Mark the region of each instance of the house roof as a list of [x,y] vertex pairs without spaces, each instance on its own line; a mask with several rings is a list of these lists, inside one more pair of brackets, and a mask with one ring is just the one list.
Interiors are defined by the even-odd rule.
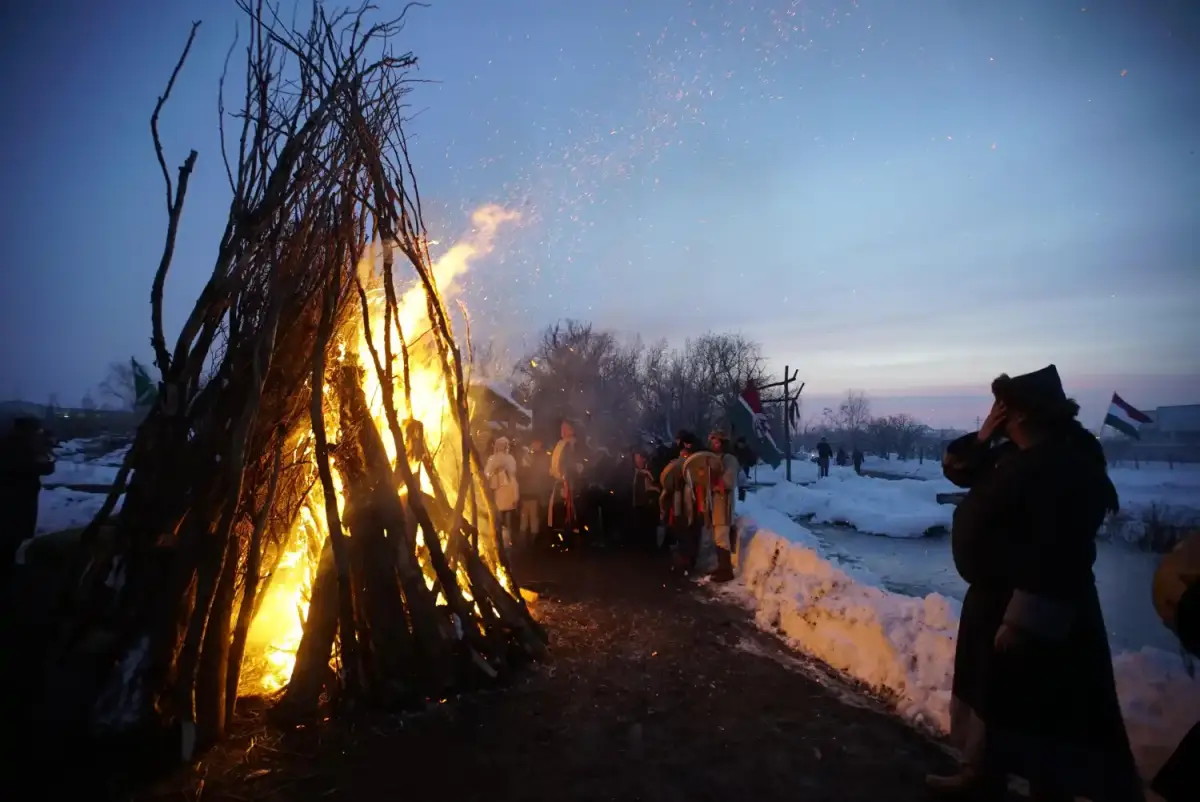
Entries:
[[513,396],[512,390],[506,384],[492,380],[485,380],[481,379],[472,381],[469,390],[478,399],[487,399],[483,402],[490,405],[492,409],[503,409],[521,416],[525,424],[531,423],[533,418],[531,411],[517,402]]

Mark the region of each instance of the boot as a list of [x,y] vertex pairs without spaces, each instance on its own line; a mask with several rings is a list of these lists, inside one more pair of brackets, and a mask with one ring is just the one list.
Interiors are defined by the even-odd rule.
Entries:
[[1003,802],[1007,797],[1007,784],[1005,778],[999,776],[982,774],[969,767],[964,767],[956,774],[943,776],[933,775],[926,775],[926,785],[936,798],[947,800],[961,800],[961,802]]
[[713,582],[723,583],[731,581],[735,578],[732,566],[731,555],[729,550],[717,547],[717,568],[711,577]]

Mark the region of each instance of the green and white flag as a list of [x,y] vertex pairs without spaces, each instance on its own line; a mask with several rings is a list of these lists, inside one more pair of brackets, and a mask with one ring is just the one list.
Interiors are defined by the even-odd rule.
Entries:
[[131,358],[135,400],[134,404],[135,408],[145,408],[153,405],[157,397],[157,390],[156,385],[150,377],[145,368],[138,363],[135,358]]

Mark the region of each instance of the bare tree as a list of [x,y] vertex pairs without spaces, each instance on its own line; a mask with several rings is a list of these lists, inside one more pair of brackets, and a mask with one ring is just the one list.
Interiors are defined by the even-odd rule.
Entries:
[[836,420],[840,425],[850,436],[853,444],[860,433],[864,431],[871,417],[869,401],[864,392],[849,390],[845,399],[839,405],[836,415]]
[[115,360],[109,364],[106,375],[99,385],[97,389],[105,404],[114,406],[121,410],[133,410],[136,403],[136,387],[133,368],[131,362],[120,360]]
[[901,413],[896,415],[874,418],[867,422],[865,430],[872,449],[881,457],[888,459],[895,453],[901,461],[908,459],[917,445],[928,431],[928,427],[916,421],[911,415]]
[[770,382],[770,376],[759,344],[737,333],[709,333],[685,342],[681,348],[670,351],[664,341],[644,352],[641,370],[644,384],[644,414],[648,428],[657,429],[662,426],[686,427],[701,431],[716,425],[749,382],[759,386]]
[[540,426],[553,426],[558,419],[569,418],[582,422],[595,436],[607,439],[625,436],[637,426],[640,415],[640,363],[642,352],[641,344],[622,345],[612,333],[595,329],[590,323],[573,320],[566,320],[545,328],[538,344],[519,364],[517,369],[522,397],[529,406]]
[[470,371],[472,379],[506,381],[512,378],[515,371],[513,364],[496,345],[495,340],[489,340],[474,343],[470,355]]

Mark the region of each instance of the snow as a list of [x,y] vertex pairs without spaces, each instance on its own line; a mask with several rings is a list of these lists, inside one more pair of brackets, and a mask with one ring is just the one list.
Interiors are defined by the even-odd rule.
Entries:
[[[88,485],[108,487],[114,482],[129,446],[112,449],[109,442],[103,439],[78,439],[65,442],[55,449],[55,471],[42,479],[43,489],[39,496],[39,509],[36,534],[44,534],[87,525],[105,502],[106,494],[102,492],[87,492],[71,488]],[[101,455],[90,458],[98,449]],[[121,509],[119,500],[115,511]]]
[[[748,497],[740,508],[739,581],[726,587],[725,593],[737,594],[753,607],[758,625],[779,634],[794,648],[816,658],[890,700],[901,715],[913,722],[944,733],[948,728],[954,650],[960,603],[945,594],[908,595],[887,590],[881,577],[862,566],[836,565],[824,556],[821,538],[772,505],[773,497],[760,492]],[[1157,770],[1191,726],[1200,720],[1200,680],[1189,677],[1180,654],[1147,646],[1117,654],[1114,665],[1123,712],[1141,770],[1147,778]],[[1149,597],[1149,581],[1140,592]]]
[[[818,523],[845,523],[860,531],[890,537],[918,537],[935,527],[948,528],[953,507],[937,504],[936,495],[962,491],[943,477],[940,460],[906,461],[867,456],[863,470],[893,479],[884,483],[871,476],[858,476],[851,467],[831,466],[829,477],[817,479],[817,466],[809,461],[792,461],[792,482],[800,488],[786,487],[785,466],[774,469],[761,465],[751,471],[759,483],[775,485],[764,491],[779,508]],[[1112,466],[1108,472],[1120,496],[1122,511],[1106,523],[1104,535],[1119,540],[1137,543],[1150,519],[1177,527],[1200,527],[1200,464],[1143,463],[1139,466],[1124,464]]]
[[[40,535],[85,526],[91,521],[104,503],[106,495],[102,493],[82,492],[63,487],[43,489],[39,497],[39,507],[36,534]],[[122,499],[119,500],[113,512],[120,511]]]
[[937,503],[937,492],[944,492],[939,485],[924,480],[906,479],[889,481],[858,475],[847,469],[832,470],[829,476],[808,486],[802,486],[784,481],[758,491],[758,495],[773,508],[792,516],[810,518],[817,523],[846,524],[861,532],[898,538],[921,537],[933,530],[948,530],[954,507]]

